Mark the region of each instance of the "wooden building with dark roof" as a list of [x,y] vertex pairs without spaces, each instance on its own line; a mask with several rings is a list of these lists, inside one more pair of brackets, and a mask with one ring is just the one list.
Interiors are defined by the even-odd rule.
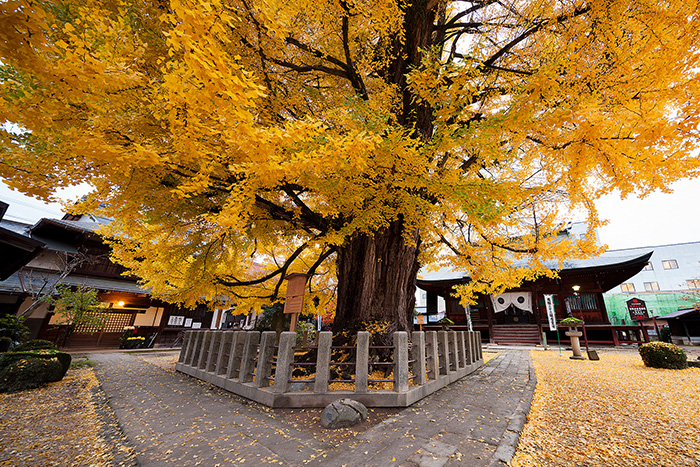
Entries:
[[632,257],[611,257],[604,255],[590,259],[566,262],[560,266],[553,263],[550,267],[558,271],[558,279],[543,277],[523,283],[520,287],[495,296],[480,295],[476,304],[463,308],[458,299],[452,296],[454,286],[467,283],[470,279],[467,275],[447,270],[426,274],[417,280],[417,286],[427,292],[427,314],[437,314],[437,296],[445,299],[446,315],[458,327],[468,327],[481,332],[483,341],[496,344],[543,344],[545,335],[550,343],[557,340],[556,332],[550,331],[544,295],[552,295],[557,322],[571,315],[586,322],[587,341],[591,343],[609,343],[618,344],[625,341],[636,342],[648,340],[646,332],[642,326],[612,326],[608,318],[602,293],[622,283],[642,270],[653,252],[641,255]]

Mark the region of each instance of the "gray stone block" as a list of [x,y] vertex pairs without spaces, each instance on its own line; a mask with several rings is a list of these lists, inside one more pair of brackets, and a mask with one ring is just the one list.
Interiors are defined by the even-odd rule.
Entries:
[[321,414],[321,423],[324,428],[340,428],[357,425],[367,419],[368,412],[366,407],[362,404],[354,400],[348,398],[337,400],[325,407]]

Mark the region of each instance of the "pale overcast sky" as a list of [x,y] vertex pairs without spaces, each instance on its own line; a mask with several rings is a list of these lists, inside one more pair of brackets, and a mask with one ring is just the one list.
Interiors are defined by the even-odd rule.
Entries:
[[[597,205],[602,218],[610,219],[609,224],[599,230],[600,241],[613,249],[619,249],[700,241],[700,179],[682,181],[673,185],[674,192],[670,194],[656,193],[642,200],[632,197],[622,200],[612,195],[600,200]],[[34,223],[42,217],[62,218],[61,205],[56,203],[48,205],[10,190],[0,181],[0,200],[10,204],[5,219],[29,223]],[[86,188],[77,188],[63,193],[66,200],[74,200],[86,192]]]

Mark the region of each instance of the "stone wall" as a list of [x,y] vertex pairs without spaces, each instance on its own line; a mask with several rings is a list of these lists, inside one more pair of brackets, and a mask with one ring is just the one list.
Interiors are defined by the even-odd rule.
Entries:
[[[358,333],[356,347],[332,347],[332,332],[320,332],[316,346],[296,346],[296,332],[282,332],[277,343],[276,332],[196,330],[187,332],[176,368],[180,372],[208,382],[241,396],[271,407],[324,407],[334,400],[347,397],[358,401],[369,407],[405,407],[476,370],[484,363],[479,332],[457,331],[435,331],[410,333],[396,332],[393,337],[393,346],[381,347],[370,346],[370,335],[366,332]],[[331,380],[331,367],[354,367],[353,380]],[[292,379],[293,368],[311,366],[315,377],[307,379]],[[295,352],[310,350],[316,353],[315,361],[295,362]],[[388,367],[392,379],[372,379],[371,371]],[[332,361],[333,352],[343,351],[353,358],[340,362]],[[350,383],[354,390],[333,390],[334,383]],[[389,383],[391,389],[377,390],[378,383]],[[377,359],[377,353],[383,354],[385,358]]]

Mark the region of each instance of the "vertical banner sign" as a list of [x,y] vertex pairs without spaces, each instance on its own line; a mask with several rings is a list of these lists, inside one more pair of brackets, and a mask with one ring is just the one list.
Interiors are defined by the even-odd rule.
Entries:
[[465,311],[468,328],[468,329],[471,333],[473,330],[471,315],[471,309],[470,305],[468,305],[465,307]]
[[544,294],[544,298],[550,330],[551,331],[557,331],[556,316],[555,308],[554,306],[553,295],[549,294]]

